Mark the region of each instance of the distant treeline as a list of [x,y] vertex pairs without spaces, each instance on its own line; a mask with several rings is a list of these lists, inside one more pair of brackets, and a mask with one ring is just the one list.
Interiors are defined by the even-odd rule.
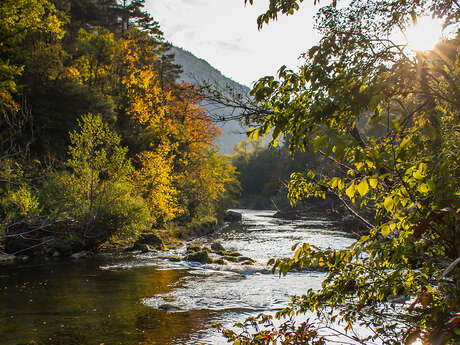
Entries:
[[331,161],[311,151],[304,152],[298,151],[291,155],[289,152],[288,141],[277,147],[269,146],[265,146],[261,140],[253,142],[246,140],[235,145],[232,157],[232,163],[237,168],[239,181],[241,186],[241,193],[239,199],[239,206],[257,209],[286,209],[290,208],[290,203],[288,197],[288,186],[291,174],[295,172],[302,171],[313,170],[319,174],[328,172],[340,173],[336,165]]

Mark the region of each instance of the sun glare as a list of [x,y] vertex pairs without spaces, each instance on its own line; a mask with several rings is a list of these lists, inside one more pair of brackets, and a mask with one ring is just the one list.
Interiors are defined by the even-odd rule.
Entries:
[[439,40],[441,36],[442,30],[442,23],[438,20],[434,20],[429,17],[424,17],[419,19],[416,25],[412,25],[406,29],[404,34],[406,42],[410,50],[420,51],[424,51],[428,50],[433,49],[436,44]]

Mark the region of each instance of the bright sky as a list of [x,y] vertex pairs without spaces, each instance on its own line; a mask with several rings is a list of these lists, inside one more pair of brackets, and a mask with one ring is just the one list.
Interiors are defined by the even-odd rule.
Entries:
[[[274,75],[283,64],[293,69],[299,65],[299,56],[319,40],[319,35],[313,29],[315,9],[312,1],[303,2],[300,10],[295,15],[286,17],[281,15],[276,22],[271,22],[259,31],[257,27],[257,18],[267,7],[269,0],[255,0],[255,6],[244,6],[244,0],[146,0],[146,8],[159,23],[165,35],[166,40],[173,44],[189,51],[198,57],[204,59],[228,77],[238,82],[249,86],[261,77],[268,75]],[[410,42],[409,48],[423,50],[431,48],[440,35],[441,27],[441,22],[426,18],[420,21],[416,29],[409,29],[406,36]],[[398,40],[406,41],[400,34]]]
[[298,57],[318,40],[318,36],[313,30],[313,6],[306,3],[296,15],[287,17],[283,16],[266,26],[260,32],[257,28],[257,16],[263,12],[269,0],[256,0],[256,6],[244,6],[244,0],[146,0],[146,8],[159,23],[168,41],[191,52],[198,57],[204,59],[228,77],[240,83],[251,86],[252,82],[266,75],[274,75],[281,66],[285,64],[293,68],[298,65]]

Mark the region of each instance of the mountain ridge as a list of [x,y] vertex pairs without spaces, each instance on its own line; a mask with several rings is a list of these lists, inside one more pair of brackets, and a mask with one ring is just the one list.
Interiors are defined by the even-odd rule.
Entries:
[[[217,69],[210,64],[205,60],[196,56],[191,52],[179,47],[172,46],[168,53],[174,54],[175,59],[175,63],[181,66],[183,71],[178,80],[197,85],[205,83],[213,84],[222,89],[229,88],[242,94],[249,94],[250,88],[235,81],[224,75]],[[247,128],[241,125],[239,121],[235,120],[227,120],[223,121],[216,121],[216,124],[223,133],[216,139],[215,144],[221,153],[228,154],[232,154],[234,144],[247,139]],[[234,109],[230,107],[219,108],[219,117],[226,118],[224,117],[234,116]],[[216,110],[215,106],[205,104],[203,107],[209,112],[215,114]]]

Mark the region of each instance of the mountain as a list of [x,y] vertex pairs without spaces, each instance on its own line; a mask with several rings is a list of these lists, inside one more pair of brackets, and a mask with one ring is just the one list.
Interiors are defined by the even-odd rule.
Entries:
[[[182,81],[194,84],[199,84],[205,82],[217,85],[220,89],[224,90],[229,88],[244,95],[248,94],[250,90],[247,86],[242,85],[225,76],[206,61],[197,57],[184,49],[173,46],[168,53],[175,54],[175,63],[182,66],[183,72],[179,79]],[[222,133],[215,142],[220,152],[226,154],[231,154],[233,149],[234,144],[243,140],[247,139],[247,128],[242,127],[238,120],[233,120],[229,121],[219,121],[215,124],[221,129]],[[202,105],[208,112],[219,117],[224,117],[235,116],[233,108],[227,107],[217,109],[215,105]]]

